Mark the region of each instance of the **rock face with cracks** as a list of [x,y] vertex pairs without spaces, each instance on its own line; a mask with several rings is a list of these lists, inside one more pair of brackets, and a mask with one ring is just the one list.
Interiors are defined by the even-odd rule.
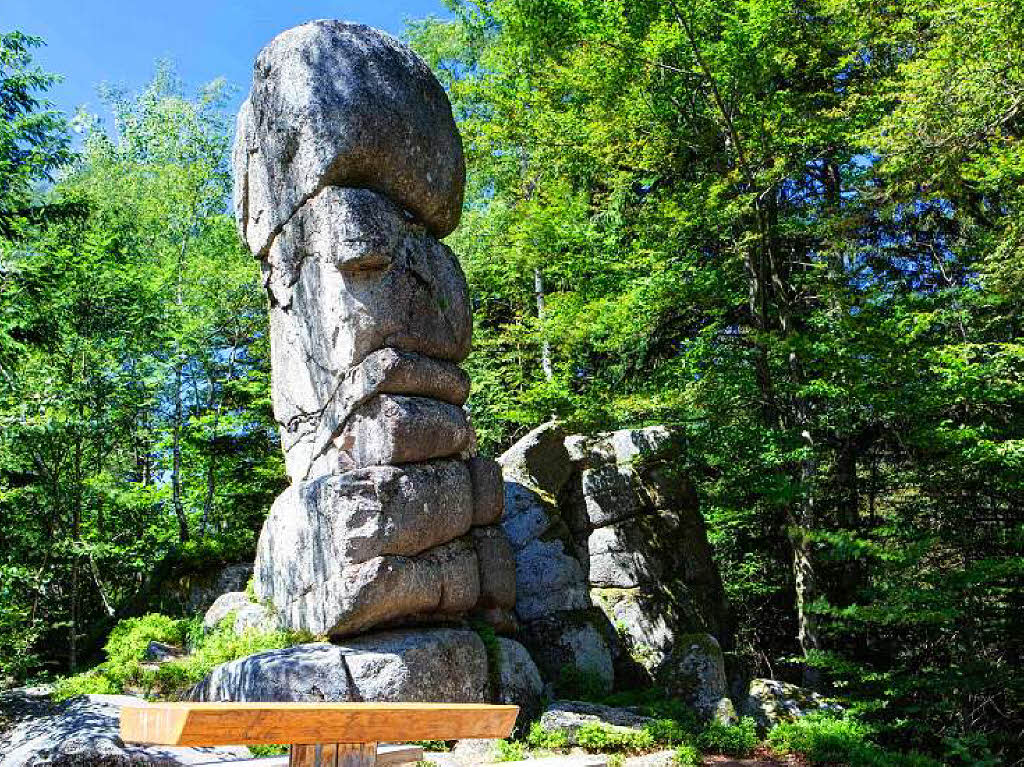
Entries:
[[258,542],[253,589],[261,604],[272,605],[281,626],[334,638],[353,637],[372,629],[445,622],[470,614],[507,626],[515,604],[515,561],[500,521],[503,510],[500,472],[494,463],[475,456],[475,433],[463,408],[470,382],[458,364],[470,352],[472,324],[466,280],[456,257],[439,239],[456,228],[461,210],[465,171],[461,143],[446,94],[423,62],[406,45],[370,27],[337,21],[315,21],[281,33],[258,54],[251,93],[239,113],[235,150],[236,215],[241,235],[260,263],[270,308],[273,403],[291,484],[272,507]]

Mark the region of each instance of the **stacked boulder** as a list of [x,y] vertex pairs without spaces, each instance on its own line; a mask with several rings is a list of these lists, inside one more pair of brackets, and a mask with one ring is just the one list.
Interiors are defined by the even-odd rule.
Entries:
[[670,427],[656,426],[591,435],[568,435],[552,421],[528,433],[499,459],[506,476],[506,514],[503,522],[517,558],[517,615],[524,628],[524,639],[542,672],[558,686],[561,677],[587,675],[618,687],[656,684],[673,696],[683,698],[708,718],[731,719],[722,644],[728,649],[732,634],[724,592],[693,488],[674,463],[682,452],[681,435]]
[[271,603],[286,627],[332,637],[354,636],[376,626],[442,621],[479,611],[499,623],[508,621],[515,600],[514,561],[498,522],[502,513],[501,476],[496,464],[474,456],[475,436],[462,405],[469,394],[469,378],[457,365],[470,351],[472,322],[465,278],[454,254],[440,240],[459,223],[465,173],[461,142],[446,95],[425,64],[403,44],[367,26],[319,20],[284,32],[263,49],[256,60],[252,92],[239,114],[235,149],[236,213],[242,237],[260,261],[270,304],[273,401],[292,485],[274,503],[259,540],[254,583],[257,599]]
[[[490,699],[539,706],[540,679],[525,649],[505,637],[489,645],[464,623],[467,617],[486,620],[502,630],[514,631],[515,561],[500,522],[505,502],[499,465],[476,455],[474,430],[463,408],[470,382],[458,364],[470,351],[472,323],[466,280],[455,256],[440,240],[459,223],[465,174],[461,143],[446,94],[426,66],[406,45],[370,27],[337,21],[316,21],[285,31],[263,49],[256,60],[252,92],[239,113],[234,157],[236,216],[242,238],[260,262],[270,307],[273,403],[291,484],[274,503],[260,535],[255,562],[254,596],[279,627],[332,640],[261,653],[217,667],[190,695],[198,700],[342,700],[479,702]],[[245,594],[228,594],[210,612],[243,616]]]

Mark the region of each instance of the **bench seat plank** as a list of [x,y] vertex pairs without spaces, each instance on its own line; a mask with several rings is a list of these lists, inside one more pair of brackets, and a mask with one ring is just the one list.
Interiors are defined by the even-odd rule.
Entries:
[[418,703],[141,703],[123,707],[121,715],[121,737],[126,742],[186,746],[244,745],[271,744],[364,743],[475,738],[504,738],[511,734],[519,707],[510,705]]

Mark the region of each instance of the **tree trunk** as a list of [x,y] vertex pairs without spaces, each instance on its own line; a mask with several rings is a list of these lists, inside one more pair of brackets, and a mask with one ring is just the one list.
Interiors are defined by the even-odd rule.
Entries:
[[188,523],[183,504],[181,486],[181,427],[183,415],[183,406],[181,390],[182,372],[182,366],[179,360],[175,365],[174,406],[173,434],[172,439],[172,499],[174,511],[178,521],[180,542],[185,544],[189,539]]
[[541,325],[542,340],[541,347],[541,358],[542,368],[545,378],[549,382],[553,380],[553,372],[550,343],[543,327],[545,316],[545,296],[543,276],[539,267],[534,268],[534,288],[538,321]]

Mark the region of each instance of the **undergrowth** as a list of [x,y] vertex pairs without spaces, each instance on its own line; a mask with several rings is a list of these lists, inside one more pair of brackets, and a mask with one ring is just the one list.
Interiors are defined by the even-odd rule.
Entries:
[[[261,651],[286,647],[312,640],[308,634],[284,631],[263,632],[250,628],[239,636],[232,629],[233,619],[230,615],[212,632],[204,634],[200,618],[178,620],[159,614],[151,614],[142,617],[123,620],[112,630],[104,649],[107,660],[97,667],[84,673],[56,680],[52,696],[54,700],[63,700],[83,694],[116,693],[132,690],[151,697],[178,697],[201,680],[217,665]],[[151,640],[191,650],[188,655],[160,664],[147,663],[145,656]]]

